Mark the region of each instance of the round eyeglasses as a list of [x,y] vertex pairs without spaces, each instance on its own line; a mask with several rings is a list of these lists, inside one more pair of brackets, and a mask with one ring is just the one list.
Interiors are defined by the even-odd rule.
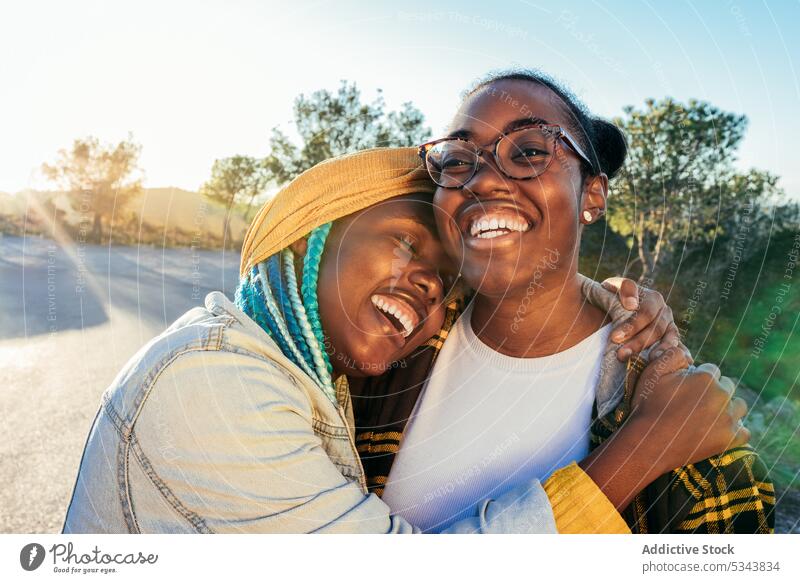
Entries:
[[461,188],[474,177],[480,166],[480,159],[486,151],[491,151],[498,169],[508,178],[521,180],[534,178],[545,172],[553,159],[558,143],[564,143],[583,161],[594,171],[595,166],[573,138],[561,126],[550,124],[534,124],[521,127],[500,135],[494,143],[485,149],[479,147],[470,140],[458,137],[452,137],[435,140],[419,146],[419,152],[434,183],[443,188]]

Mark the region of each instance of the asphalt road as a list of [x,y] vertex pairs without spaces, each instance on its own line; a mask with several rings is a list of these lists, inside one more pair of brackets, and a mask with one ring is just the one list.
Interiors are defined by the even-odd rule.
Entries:
[[222,290],[231,298],[238,278],[238,254],[180,249],[62,245],[47,239],[0,236],[0,448],[0,532],[59,533],[74,482],[84,442],[103,392],[125,362],[145,343],[188,309],[201,304],[208,291]]

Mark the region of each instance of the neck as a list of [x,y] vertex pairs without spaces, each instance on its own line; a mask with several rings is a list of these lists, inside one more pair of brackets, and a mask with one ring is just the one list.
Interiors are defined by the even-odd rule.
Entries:
[[519,292],[495,297],[479,295],[475,297],[471,321],[472,328],[483,343],[502,354],[515,357],[526,358],[548,356],[567,349],[577,344],[603,326],[606,320],[606,314],[588,303],[582,293],[577,271],[573,269],[566,274],[554,272],[532,292],[527,286]]

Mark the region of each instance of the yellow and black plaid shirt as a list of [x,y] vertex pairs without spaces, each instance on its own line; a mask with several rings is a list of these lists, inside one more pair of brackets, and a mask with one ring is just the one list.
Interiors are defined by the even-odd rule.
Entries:
[[[697,463],[682,467],[660,477],[637,495],[631,504],[622,514],[633,533],[771,533],[774,529],[775,494],[773,485],[768,479],[766,467],[752,447],[745,446],[732,449]],[[381,496],[395,456],[399,450],[403,432],[437,356],[453,324],[463,310],[464,300],[456,299],[449,303],[443,329],[411,355],[382,376],[351,382],[356,428],[356,440],[370,490]],[[595,404],[591,434],[592,449],[613,434],[626,418],[636,382],[646,362],[635,356],[628,361],[624,379],[624,396],[616,409],[599,418]]]

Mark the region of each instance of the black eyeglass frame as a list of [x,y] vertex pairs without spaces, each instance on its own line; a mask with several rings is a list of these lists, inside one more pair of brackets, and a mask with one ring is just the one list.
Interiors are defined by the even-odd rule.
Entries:
[[503,168],[497,155],[497,149],[500,141],[510,135],[523,131],[537,128],[555,134],[554,141],[557,145],[560,141],[565,144],[595,172],[596,167],[571,135],[558,124],[530,124],[502,133],[488,148],[481,148],[471,140],[459,137],[445,137],[422,144],[418,148],[418,153],[425,165],[427,171],[434,183],[443,188],[455,189],[462,188],[474,177],[480,167],[480,163],[476,162],[472,172],[459,186],[444,186],[436,182],[427,166],[427,154],[432,147],[440,143],[448,141],[458,141],[465,142],[473,146],[479,160],[487,151],[491,151],[496,166],[507,178],[515,180],[529,180],[544,174],[555,156],[555,150],[548,161],[546,166],[539,172],[530,176],[521,178],[510,176]]

